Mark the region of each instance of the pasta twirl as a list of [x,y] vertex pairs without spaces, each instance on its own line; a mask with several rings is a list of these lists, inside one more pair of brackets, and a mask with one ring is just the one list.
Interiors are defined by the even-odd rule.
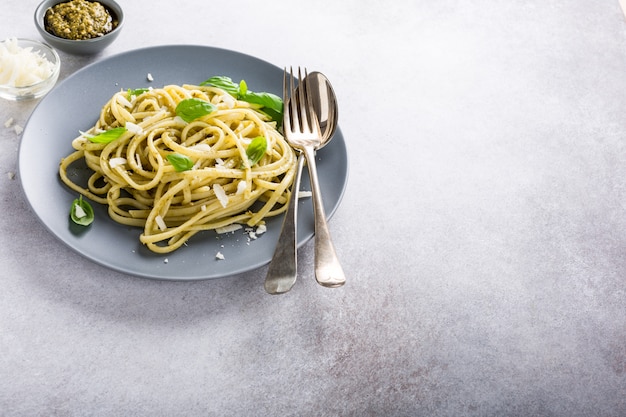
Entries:
[[[139,240],[156,253],[167,253],[177,249],[196,233],[237,223],[255,226],[263,223],[266,218],[285,211],[295,171],[295,155],[274,124],[252,104],[236,100],[221,89],[208,86],[172,85],[142,92],[134,97],[123,91],[115,94],[103,108],[95,125],[71,143],[75,151],[61,161],[59,173],[62,180],[70,188],[98,203],[107,204],[110,217],[118,223],[144,228]],[[215,110],[188,123],[175,114],[177,104],[190,97],[213,103]],[[251,167],[246,152],[249,144],[258,136],[266,138],[267,150],[258,162]],[[93,173],[86,184],[78,184],[69,177],[68,168],[78,161],[83,161]],[[88,136],[122,127],[126,128],[120,137],[108,143],[93,143]],[[191,169],[180,172],[167,159],[172,154],[182,155],[194,163]]]

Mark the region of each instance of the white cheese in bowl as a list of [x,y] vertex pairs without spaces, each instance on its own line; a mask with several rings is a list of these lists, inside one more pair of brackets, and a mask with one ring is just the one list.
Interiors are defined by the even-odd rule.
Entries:
[[0,83],[12,87],[24,87],[32,85],[45,80],[54,72],[54,65],[44,56],[30,47],[23,48],[18,45],[16,39],[10,38],[0,44]]

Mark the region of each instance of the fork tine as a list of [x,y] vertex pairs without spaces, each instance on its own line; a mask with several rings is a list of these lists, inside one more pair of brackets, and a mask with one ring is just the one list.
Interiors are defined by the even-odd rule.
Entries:
[[283,76],[283,104],[284,110],[283,117],[283,128],[285,132],[291,130],[291,115],[290,106],[291,102],[290,98],[290,94],[291,88],[288,89],[288,82],[287,69],[285,66]]
[[[301,129],[300,113],[298,110],[298,102],[299,98],[296,94],[296,84],[294,79],[293,68],[290,68],[290,104],[291,116],[293,124],[299,132]],[[302,89],[298,89],[299,92]]]
[[307,68],[297,68],[297,78],[294,74],[293,67],[289,67],[289,71],[285,67],[283,77],[283,98],[284,106],[283,127],[285,132],[313,135],[320,135],[320,127],[313,103],[313,97],[310,90]]
[[306,90],[306,85],[305,78],[303,78],[300,67],[298,67],[298,76],[299,82],[298,95],[297,102],[299,106],[297,113],[300,119],[300,132],[308,131],[308,119],[306,109],[305,107],[307,91]]

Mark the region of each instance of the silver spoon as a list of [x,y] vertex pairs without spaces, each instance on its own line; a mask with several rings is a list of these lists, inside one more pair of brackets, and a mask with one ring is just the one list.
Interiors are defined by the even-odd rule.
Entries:
[[[296,174],[292,187],[292,191],[276,248],[266,276],[265,287],[266,291],[271,294],[279,294],[289,291],[295,283],[297,276],[297,217],[298,193],[300,188],[301,176],[305,160],[304,154],[300,153],[297,161]],[[322,73],[312,72],[306,76],[310,89],[317,93],[313,94],[313,106],[319,122],[322,133],[320,148],[329,143],[333,136],[337,125],[338,110],[335,93],[329,81]]]

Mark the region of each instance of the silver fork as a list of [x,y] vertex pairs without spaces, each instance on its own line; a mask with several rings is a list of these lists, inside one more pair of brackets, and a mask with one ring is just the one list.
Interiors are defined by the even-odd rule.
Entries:
[[[287,141],[291,146],[304,154],[307,164],[311,183],[314,213],[315,235],[314,251],[315,255],[315,277],[319,284],[328,287],[337,287],[345,284],[345,276],[333,245],[323,205],[315,158],[315,152],[321,143],[321,132],[318,120],[314,110],[306,76],[306,68],[304,79],[298,67],[298,78],[304,81],[296,91],[293,70],[289,70],[289,77],[285,69],[283,83],[284,109],[283,130]],[[268,292],[276,294],[288,291],[295,282],[297,273],[296,268],[297,263],[296,242],[297,236],[291,236],[288,244],[288,248],[277,251],[270,265],[265,283],[265,287]],[[298,193],[300,180],[296,179],[292,193]],[[292,198],[289,204],[293,206],[297,205],[297,198]],[[287,212],[288,219],[295,219],[295,213]]]

